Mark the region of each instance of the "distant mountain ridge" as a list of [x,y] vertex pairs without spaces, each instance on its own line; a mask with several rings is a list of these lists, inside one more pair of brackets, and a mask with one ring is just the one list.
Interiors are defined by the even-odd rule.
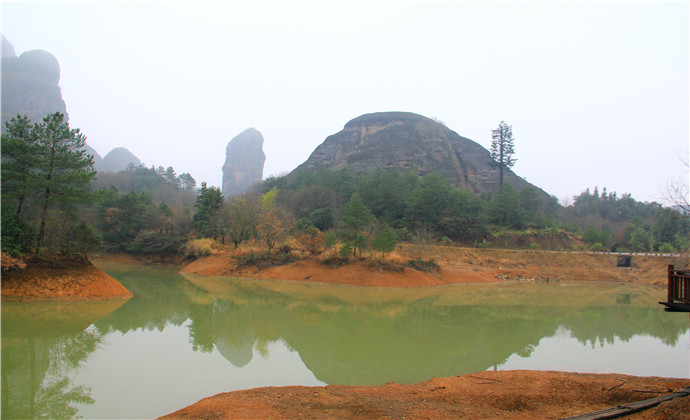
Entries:
[[[328,137],[322,144],[318,146],[307,160],[293,171],[291,175],[307,170],[314,171],[321,167],[336,169],[347,167],[353,169],[356,174],[373,173],[377,168],[406,170],[411,169],[420,175],[435,172],[442,174],[455,186],[468,189],[477,193],[489,192],[494,193],[499,189],[498,164],[491,159],[489,151],[474,141],[459,135],[441,123],[420,115],[408,112],[380,112],[362,115],[346,123],[342,131]],[[504,182],[511,184],[517,191],[530,186],[548,197],[547,193],[516,175],[513,171],[504,169]]]
[[[58,60],[49,52],[41,50],[26,51],[17,58],[13,45],[2,35],[2,104],[1,109],[2,131],[5,132],[5,123],[18,115],[27,115],[32,122],[40,122],[47,115],[59,112],[65,115],[65,120],[69,122],[69,118],[59,85],[60,75],[60,68]],[[94,168],[98,171],[120,171],[126,169],[130,163],[136,166],[141,164],[140,160],[127,149],[119,147],[112,150],[102,158],[97,151],[87,144],[84,148],[86,152],[94,157]]]

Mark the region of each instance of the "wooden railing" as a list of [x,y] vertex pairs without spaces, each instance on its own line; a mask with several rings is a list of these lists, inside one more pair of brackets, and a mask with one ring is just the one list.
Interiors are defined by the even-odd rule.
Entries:
[[674,265],[668,265],[668,302],[670,303],[677,302],[690,304],[690,270],[676,270]]

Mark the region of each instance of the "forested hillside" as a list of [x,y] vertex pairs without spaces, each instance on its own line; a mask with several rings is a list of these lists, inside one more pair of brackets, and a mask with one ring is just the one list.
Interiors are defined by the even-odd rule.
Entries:
[[249,242],[268,251],[281,247],[283,253],[295,247],[315,254],[332,248],[342,260],[380,252],[383,256],[401,242],[487,247],[527,248],[537,250],[581,250],[631,252],[687,252],[690,222],[685,215],[656,203],[638,202],[629,195],[598,190],[582,192],[563,208],[554,197],[545,197],[542,191],[527,186],[518,191],[506,182],[494,193],[487,191],[480,194],[457,186],[435,171],[421,176],[412,170],[380,169],[358,175],[348,167],[336,170],[323,168],[265,180],[241,196],[226,200],[219,189],[202,182],[199,189],[190,173],[177,174],[174,168],[133,166],[116,173],[94,173],[92,158],[83,151],[84,136],[65,122],[64,115],[57,113],[36,124],[24,118],[13,119],[2,137],[2,251],[17,256],[33,255],[55,260],[62,256],[88,257],[100,250],[139,253],[207,254],[215,241],[240,247]]

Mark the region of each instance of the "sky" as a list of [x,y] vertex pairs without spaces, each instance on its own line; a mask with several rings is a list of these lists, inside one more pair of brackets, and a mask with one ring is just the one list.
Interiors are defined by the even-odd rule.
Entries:
[[589,188],[627,193],[642,201],[661,201],[669,182],[688,182],[688,147],[690,135],[690,12],[688,2],[517,1],[265,1],[64,2],[2,1],[2,32],[13,45],[17,54],[37,48],[51,52],[62,67],[60,84],[72,127],[81,129],[90,145],[103,156],[114,147],[126,147],[148,166],[172,166],[178,173],[189,172],[198,181],[220,187],[227,142],[250,126],[263,133],[266,158],[264,176],[285,174],[300,164],[330,135],[339,132],[349,120],[369,112],[409,111],[440,120],[452,130],[489,148],[492,131],[502,120],[513,127],[517,162],[512,170],[563,202]]

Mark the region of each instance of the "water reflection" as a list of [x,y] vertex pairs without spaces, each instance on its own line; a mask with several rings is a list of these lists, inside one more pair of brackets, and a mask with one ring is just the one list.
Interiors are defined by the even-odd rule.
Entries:
[[87,387],[73,385],[67,374],[85,362],[101,341],[102,335],[96,331],[87,328],[91,323],[122,306],[122,301],[93,303],[2,303],[2,418],[71,418],[77,413],[79,404],[90,404],[94,402]]
[[[73,417],[78,407],[93,403],[92,383],[74,383],[75,373],[97,350],[102,363],[108,363],[109,348],[99,348],[105,341],[135,336],[134,331],[164,336],[170,330],[181,332],[186,339],[162,350],[169,359],[194,371],[199,355],[221,355],[228,364],[248,371],[255,357],[270,358],[271,343],[282,343],[295,352],[317,379],[330,384],[379,384],[387,382],[412,383],[443,376],[452,376],[485,370],[503,364],[514,355],[528,357],[543,339],[566,329],[580,343],[598,347],[644,334],[673,347],[688,329],[688,317],[664,312],[657,304],[665,290],[625,285],[510,285],[483,285],[415,290],[405,289],[383,290],[271,281],[218,279],[195,276],[181,276],[174,268],[140,267],[104,263],[100,267],[123,283],[136,297],[125,302],[46,304],[7,303],[2,306],[2,418]],[[153,366],[147,375],[167,377]],[[230,390],[226,379],[216,392]],[[181,407],[175,400],[168,411]],[[150,407],[150,398],[140,403]],[[151,394],[167,394],[156,389]],[[137,348],[126,351],[137,355]]]
[[602,301],[608,293],[608,306],[594,306],[561,298],[565,304],[521,305],[521,296],[526,292],[533,301],[554,302],[553,294],[565,290],[548,286],[503,288],[500,304],[491,303],[492,286],[424,290],[421,297],[417,291],[406,290],[386,291],[327,287],[242,280],[215,280],[187,275],[188,280],[207,290],[212,290],[214,298],[205,305],[193,305],[190,309],[190,334],[197,349],[209,351],[215,346],[233,365],[240,366],[250,361],[252,348],[267,342],[281,339],[298,352],[306,365],[318,379],[330,384],[379,384],[387,382],[414,383],[436,376],[451,376],[480,371],[502,364],[513,354],[527,357],[541,339],[555,334],[559,327],[569,329],[578,341],[612,343],[615,337],[624,340],[645,333],[673,346],[687,327],[687,321],[669,315],[655,306],[640,304],[651,291],[647,288],[631,288],[625,303],[617,303],[620,290],[614,287],[598,292],[594,298]]

